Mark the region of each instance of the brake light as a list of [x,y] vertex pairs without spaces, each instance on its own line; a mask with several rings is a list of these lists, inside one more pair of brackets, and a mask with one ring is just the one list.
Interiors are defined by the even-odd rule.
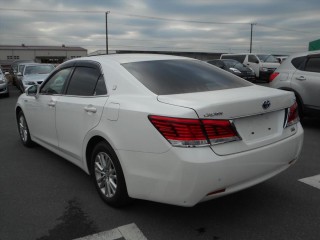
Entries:
[[270,76],[269,78],[269,82],[272,82],[279,74],[279,72],[273,72]]
[[288,107],[287,114],[287,119],[285,127],[288,127],[292,125],[297,123],[300,119],[299,118],[298,109],[298,105],[296,101],[289,109]]
[[204,123],[205,130],[209,139],[211,144],[215,144],[233,141],[240,140],[242,140],[241,139],[236,131],[234,126],[233,126],[229,120],[202,120],[203,125]]
[[231,124],[229,120],[205,120],[193,119],[177,118],[158,116],[151,115],[149,118],[151,122],[160,133],[174,146],[188,147],[203,146],[207,146],[211,144],[215,144],[232,141],[240,140],[240,138],[235,130]]

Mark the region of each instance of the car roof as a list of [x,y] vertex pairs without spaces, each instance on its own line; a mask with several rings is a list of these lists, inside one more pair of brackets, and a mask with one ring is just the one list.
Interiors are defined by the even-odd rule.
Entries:
[[295,53],[289,56],[291,58],[299,57],[301,56],[314,55],[318,55],[320,54],[320,50],[315,50],[317,51],[310,51]]
[[[88,60],[102,62],[106,62],[110,61],[117,62],[121,64],[123,63],[138,62],[148,61],[165,60],[175,60],[179,59],[184,60],[182,59],[188,60],[192,60],[191,58],[176,56],[169,55],[153,54],[112,54],[110,55],[102,55],[87,57],[85,57],[74,59],[74,61],[81,60]],[[195,60],[197,59],[192,59]]]

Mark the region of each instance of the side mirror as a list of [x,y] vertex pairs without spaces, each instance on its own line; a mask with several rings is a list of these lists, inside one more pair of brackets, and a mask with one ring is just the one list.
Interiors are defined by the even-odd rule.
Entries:
[[10,75],[10,73],[8,72],[3,73],[6,75]]
[[26,95],[29,96],[35,96],[35,98],[38,98],[39,88],[39,86],[37,85],[33,85],[29,87],[25,90]]
[[19,72],[18,71],[17,76],[22,76],[22,74],[23,73]]
[[258,60],[254,63],[259,64],[259,60]]

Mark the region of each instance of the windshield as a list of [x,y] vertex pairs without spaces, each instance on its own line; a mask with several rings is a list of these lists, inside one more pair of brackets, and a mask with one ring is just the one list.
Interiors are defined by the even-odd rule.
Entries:
[[146,87],[155,94],[160,95],[178,94],[187,93],[211,91],[243,87],[252,85],[248,82],[234,77],[226,72],[208,64],[199,61],[189,60],[159,60],[155,61],[134,62],[122,64],[127,71],[129,72]]
[[263,54],[265,55],[261,54],[263,55],[257,55],[260,60],[260,61],[264,62],[273,63],[278,63],[278,61],[273,55],[269,55]]
[[48,74],[54,69],[53,65],[36,65],[32,66],[26,66],[25,73],[25,75],[40,74]]
[[240,69],[244,67],[245,66],[241,63],[237,61],[233,60],[228,60],[224,61],[224,62],[228,68],[235,68]]

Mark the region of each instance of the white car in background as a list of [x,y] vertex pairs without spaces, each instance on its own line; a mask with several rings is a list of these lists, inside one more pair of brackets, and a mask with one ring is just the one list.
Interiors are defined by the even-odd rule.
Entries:
[[244,189],[266,180],[290,167],[299,157],[303,142],[303,129],[300,124],[294,94],[290,92],[258,86],[237,77],[232,74],[201,61],[188,58],[163,55],[123,55],[96,56],[71,60],[60,65],[41,86],[35,85],[28,88],[26,92],[19,97],[16,107],[16,113],[19,132],[23,144],[29,147],[35,142],[45,147],[70,161],[92,176],[99,195],[104,201],[113,206],[120,206],[126,204],[133,198],[142,199],[183,206],[190,206]]
[[22,92],[24,92],[26,88],[27,88],[32,85],[38,85],[42,84],[42,83],[54,69],[54,65],[50,64],[29,63],[24,63],[24,65],[23,72],[19,72],[18,75],[18,84],[21,91]]
[[0,96],[4,96],[9,97],[9,94],[8,81],[5,75],[7,73],[3,73],[1,69],[0,70]]
[[293,92],[295,94],[299,108],[300,116],[320,116],[320,51],[312,51],[308,52],[298,53],[292,55],[285,60],[281,65],[270,77],[270,87],[281,89]]

